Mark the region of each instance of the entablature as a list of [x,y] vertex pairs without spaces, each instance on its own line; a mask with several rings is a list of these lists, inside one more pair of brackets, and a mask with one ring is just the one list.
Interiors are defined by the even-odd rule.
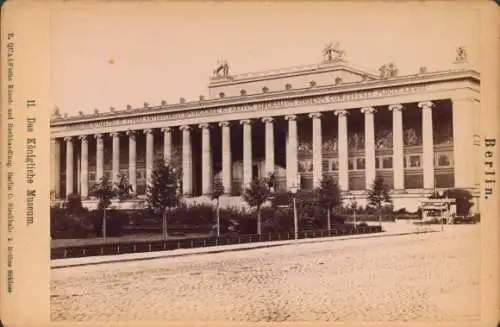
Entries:
[[[280,115],[279,110],[287,109],[287,113],[297,107],[315,107],[314,111],[326,111],[324,105],[335,104],[335,110],[342,107],[353,108],[364,105],[367,100],[375,105],[396,103],[396,100],[409,101],[417,95],[420,99],[431,100],[444,96],[451,97],[458,92],[470,94],[475,97],[479,98],[479,73],[471,70],[460,70],[397,77],[390,79],[347,84],[336,86],[321,86],[311,89],[290,90],[249,96],[241,96],[222,99],[197,101],[185,103],[86,115],[66,118],[59,117],[51,121],[51,127],[52,133],[58,134],[68,131],[78,131],[108,127],[119,127],[124,130],[129,129],[134,129],[134,125],[141,125],[147,123],[158,123],[164,126],[174,126],[183,120],[204,120],[211,121],[215,115],[220,121],[222,115],[226,116],[236,114],[234,118],[223,117],[230,120],[239,119],[238,115],[249,119],[253,115]],[[332,106],[328,106],[328,110],[333,110]]]

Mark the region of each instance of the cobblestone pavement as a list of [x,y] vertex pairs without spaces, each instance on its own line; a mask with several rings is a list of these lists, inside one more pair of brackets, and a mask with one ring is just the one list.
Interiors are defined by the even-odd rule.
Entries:
[[480,225],[457,225],[447,227],[445,232],[281,246],[281,247],[191,256],[58,269],[52,271],[51,302],[51,320],[108,321],[152,320],[193,321],[366,321],[412,321],[419,322],[442,321],[473,321],[480,318]]

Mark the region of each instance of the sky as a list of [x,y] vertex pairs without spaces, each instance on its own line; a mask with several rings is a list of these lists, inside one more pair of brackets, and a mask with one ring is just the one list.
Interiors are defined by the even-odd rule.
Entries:
[[454,2],[363,2],[359,1],[303,2],[179,2],[165,1],[141,3],[110,2],[99,5],[56,9],[51,16],[51,86],[53,101],[63,114],[76,115],[78,111],[93,112],[95,107],[102,112],[112,107],[121,110],[128,104],[139,108],[146,101],[152,106],[160,104],[163,99],[170,103],[178,103],[180,98],[195,100],[201,95],[208,97],[208,83],[218,59],[226,59],[230,65],[230,74],[235,74],[318,63],[322,61],[322,51],[325,44],[339,42],[347,61],[375,74],[383,63],[395,62],[400,75],[416,73],[422,65],[430,71],[451,69],[458,45],[466,47],[470,64],[476,67],[479,59],[479,14],[472,7],[473,0],[461,6]]

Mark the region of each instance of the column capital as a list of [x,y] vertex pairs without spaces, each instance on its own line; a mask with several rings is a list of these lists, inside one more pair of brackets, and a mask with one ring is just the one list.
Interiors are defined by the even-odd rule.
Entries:
[[210,128],[210,124],[208,123],[202,123],[197,126],[201,129],[208,129]]
[[418,107],[422,109],[432,109],[433,105],[434,106],[433,102],[429,101],[418,102]]
[[283,118],[285,118],[285,120],[290,121],[290,120],[292,121],[296,120],[297,116],[295,115],[287,115]]
[[310,113],[308,114],[309,118],[313,118],[314,119],[319,118],[323,115],[322,114],[321,112],[312,112],[314,113]]
[[262,122],[267,123],[272,123],[274,121],[274,117],[263,117],[262,120]]
[[165,127],[163,127],[161,128],[161,132],[165,132],[163,133],[167,132],[168,133],[172,131],[172,128],[167,126]]
[[153,133],[153,129],[149,128],[148,129],[144,129],[143,132],[145,135],[151,134]]
[[99,133],[95,134],[94,133],[94,138],[98,140],[102,140],[103,138],[103,134]]
[[388,106],[388,110],[391,111],[401,111],[405,109],[405,107],[401,104],[397,103],[399,104],[392,104]]
[[79,134],[78,139],[82,141],[87,141],[87,139],[88,135],[80,135]]
[[376,109],[372,107],[363,107],[365,108],[361,108],[361,113],[366,114],[364,115],[369,114],[374,114],[376,111]]
[[243,125],[250,125],[252,124],[252,120],[248,119],[243,119],[245,120],[240,120],[240,124]]
[[335,110],[334,113],[334,115],[341,117],[344,117],[348,115],[349,114],[347,110]]
[[137,131],[133,130],[127,130],[125,133],[127,136],[135,138]]
[[73,137],[71,136],[66,136],[65,138],[64,136],[64,141],[67,142],[71,142],[73,139]]
[[223,121],[221,122],[220,122],[217,124],[221,127],[228,127],[230,126],[230,122],[228,121]]
[[191,128],[191,126],[189,125],[183,125],[179,127],[181,131],[189,131]]
[[115,137],[119,137],[121,133],[119,132],[112,132],[111,131],[110,136],[114,138]]

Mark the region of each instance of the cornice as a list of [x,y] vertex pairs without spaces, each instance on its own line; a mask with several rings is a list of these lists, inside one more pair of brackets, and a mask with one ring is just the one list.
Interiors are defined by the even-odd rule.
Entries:
[[214,99],[199,101],[194,101],[169,105],[151,106],[146,108],[128,109],[125,110],[79,116],[74,116],[65,118],[61,117],[51,120],[51,127],[85,123],[118,119],[123,118],[130,118],[146,116],[156,114],[164,114],[179,113],[199,110],[260,103],[268,101],[287,100],[297,98],[303,98],[326,95],[326,94],[349,93],[379,89],[412,85],[430,84],[444,82],[450,82],[460,80],[471,80],[479,84],[480,82],[480,75],[477,71],[466,69],[460,70],[451,70],[439,72],[421,74],[409,75],[380,80],[346,83],[338,85],[331,85],[317,86],[313,88],[307,88],[277,91],[250,95],[228,97],[221,99]]

